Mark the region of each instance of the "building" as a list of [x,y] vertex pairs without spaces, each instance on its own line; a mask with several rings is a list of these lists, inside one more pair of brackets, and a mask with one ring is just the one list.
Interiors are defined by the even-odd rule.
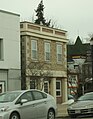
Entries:
[[[79,36],[78,36],[76,40],[75,44],[71,44],[69,45],[68,43],[68,47],[67,49],[68,59],[67,57],[68,61],[68,93],[72,94],[73,95],[78,95],[78,96],[82,95],[85,91],[85,87],[86,79],[89,79],[89,76],[92,76],[88,73],[91,73],[90,68],[87,67],[90,67],[90,63],[88,62],[87,61],[87,55],[90,50],[89,51],[90,47],[90,44],[88,43],[82,43],[82,42]],[[74,75],[74,80],[73,78]],[[70,85],[72,86],[69,86]]]
[[[92,72],[93,68],[93,57],[92,59],[93,55],[93,46],[89,45],[91,44],[90,43],[86,44],[87,46],[86,59],[83,65],[82,66],[82,71],[83,75],[82,73],[83,77],[83,89],[84,87],[83,92],[84,93],[88,92],[93,91],[93,79],[92,81],[93,74],[93,70]],[[91,37],[91,39],[92,39],[92,38]]]
[[22,81],[22,89],[36,88],[44,91],[53,95],[57,102],[57,103],[61,103],[66,101],[67,99],[67,58],[66,60],[67,54],[67,47],[66,49],[67,41],[66,34],[67,32],[63,30],[60,30],[52,28],[46,27],[42,25],[32,24],[34,23],[24,21],[20,23],[21,42],[21,55]]
[[20,15],[13,13],[1,10],[0,11],[0,92],[10,91],[11,90],[20,89],[21,87],[21,79],[20,75],[21,77],[20,68]]

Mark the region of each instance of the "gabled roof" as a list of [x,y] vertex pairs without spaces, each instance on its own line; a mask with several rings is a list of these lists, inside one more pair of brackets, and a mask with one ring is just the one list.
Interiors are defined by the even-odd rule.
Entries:
[[76,40],[75,44],[71,45],[67,45],[67,49],[68,61],[70,57],[71,58],[73,56],[86,56],[86,53],[90,46],[90,44],[88,43],[83,44],[79,36],[78,36]]
[[79,36],[78,36],[75,43],[75,46],[82,45],[82,42]]

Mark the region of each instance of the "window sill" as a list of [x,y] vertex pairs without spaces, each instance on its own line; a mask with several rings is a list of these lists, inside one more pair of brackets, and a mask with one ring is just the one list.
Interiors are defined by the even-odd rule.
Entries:
[[57,64],[62,64],[60,65],[64,64],[61,62],[57,62]]
[[45,63],[52,63],[50,61],[46,60],[45,59]]

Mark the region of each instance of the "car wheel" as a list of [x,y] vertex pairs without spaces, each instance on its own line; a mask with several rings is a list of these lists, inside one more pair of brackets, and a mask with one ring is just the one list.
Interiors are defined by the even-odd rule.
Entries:
[[47,119],[55,119],[55,114],[53,110],[51,108],[48,112]]
[[18,114],[18,113],[15,112],[10,115],[10,119],[20,119],[20,118]]

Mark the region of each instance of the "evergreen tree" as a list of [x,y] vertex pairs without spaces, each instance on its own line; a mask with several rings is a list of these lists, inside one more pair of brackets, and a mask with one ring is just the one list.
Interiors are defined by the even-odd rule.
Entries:
[[44,9],[43,0],[41,0],[41,1],[38,6],[37,9],[38,10],[35,10],[37,18],[35,21],[36,24],[41,24],[46,26],[50,26],[50,24],[51,20],[50,19],[47,23],[44,17]]

